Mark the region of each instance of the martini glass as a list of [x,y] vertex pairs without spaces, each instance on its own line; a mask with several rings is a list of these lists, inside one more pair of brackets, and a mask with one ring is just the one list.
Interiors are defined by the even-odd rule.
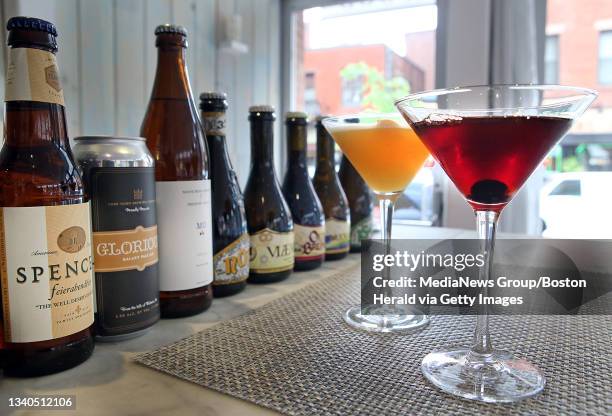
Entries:
[[[390,250],[393,211],[394,203],[414,177],[423,164],[428,155],[428,151],[399,113],[387,114],[365,114],[325,118],[323,124],[348,159],[373,191],[380,204],[381,234],[387,255]],[[418,313],[407,313],[406,310],[393,305],[375,305],[363,307],[357,304],[344,313],[344,320],[351,326],[358,329],[375,332],[405,332],[414,330],[428,323],[428,316]]]
[[[525,85],[491,85],[438,90],[411,95],[396,102],[398,108],[451,180],[473,208],[485,263],[480,270],[479,279],[488,279],[491,272],[496,228],[500,213],[548,153],[570,128],[573,120],[583,113],[598,94],[594,91],[573,87]],[[527,361],[493,348],[489,331],[489,321],[486,306],[480,306],[472,347],[433,352],[423,359],[422,372],[436,386],[447,392],[464,398],[488,402],[512,402],[538,394],[545,386],[545,378],[541,371]],[[483,288],[483,295],[487,296],[487,289]]]

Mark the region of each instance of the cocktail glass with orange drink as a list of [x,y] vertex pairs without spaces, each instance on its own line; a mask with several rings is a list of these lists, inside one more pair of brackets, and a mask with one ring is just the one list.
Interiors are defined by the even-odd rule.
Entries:
[[[400,114],[366,114],[327,118],[322,122],[342,151],[374,192],[379,202],[381,223],[381,238],[385,243],[386,252],[390,252],[393,209],[395,202],[415,176],[429,154],[425,147]],[[377,305],[364,307],[357,305],[345,312],[344,319],[351,326],[358,329],[376,332],[404,332],[413,330],[428,323],[428,317],[419,313],[408,313],[403,309],[393,305]]]

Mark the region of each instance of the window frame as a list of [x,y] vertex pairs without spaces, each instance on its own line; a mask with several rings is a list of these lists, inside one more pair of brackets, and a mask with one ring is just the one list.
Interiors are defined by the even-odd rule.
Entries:
[[[281,2],[282,9],[281,12],[281,32],[282,36],[281,55],[282,70],[281,77],[282,92],[281,97],[281,107],[282,111],[289,111],[295,107],[297,97],[296,84],[292,78],[292,74],[296,73],[297,65],[297,52],[293,46],[296,40],[296,23],[294,13],[308,8],[330,6],[346,3],[365,2],[370,0],[285,0]],[[446,2],[439,0],[404,0],[406,7],[413,7],[436,4],[438,8],[438,14],[444,13],[439,8],[446,8]],[[442,61],[436,52],[436,78],[438,77],[439,65],[443,65],[446,60]],[[436,49],[440,48],[440,37],[436,35]]]
[[[560,80],[560,34],[551,34],[545,36],[544,62],[543,67],[542,75],[542,79],[545,84],[559,84]],[[553,80],[546,79],[547,64],[551,63],[546,61],[546,55],[548,48],[548,43],[549,39],[555,39],[555,58],[554,62],[555,66],[554,72],[555,72]]]
[[[610,43],[612,46],[612,29],[609,30],[603,30],[599,32],[598,39],[598,57],[597,61],[598,69],[598,84],[605,86],[612,86],[612,52],[609,57],[602,57],[602,41],[604,36],[610,36]],[[606,62],[610,67],[608,71],[603,71],[603,60],[606,60]],[[609,79],[604,82],[602,74],[609,74]]]

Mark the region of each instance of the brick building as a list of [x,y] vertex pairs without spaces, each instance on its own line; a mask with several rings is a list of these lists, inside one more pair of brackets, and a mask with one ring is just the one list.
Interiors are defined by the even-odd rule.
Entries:
[[310,113],[331,114],[344,114],[359,111],[361,107],[361,97],[362,83],[359,79],[351,81],[344,80],[340,74],[342,69],[349,64],[362,62],[379,70],[388,79],[399,76],[407,80],[412,91],[419,91],[425,88],[425,75],[424,70],[407,58],[400,56],[385,45],[380,44],[362,45],[348,46],[320,49],[308,49],[304,51],[303,60],[304,82],[304,101],[306,111]]
[[589,110],[577,122],[572,131],[578,133],[594,133],[605,134],[601,138],[612,144],[612,5],[609,0],[548,0],[547,9],[545,68],[545,82],[585,87],[597,90],[600,95]]
[[425,76],[424,90],[430,90],[435,88],[435,44],[436,32],[431,30],[427,31],[415,32],[406,34],[405,40],[406,44],[406,53],[410,60],[416,63],[419,67],[423,69]]

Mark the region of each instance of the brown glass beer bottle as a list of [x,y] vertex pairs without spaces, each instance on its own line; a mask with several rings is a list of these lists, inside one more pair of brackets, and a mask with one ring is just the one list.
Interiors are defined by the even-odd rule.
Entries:
[[84,196],[83,185],[70,148],[66,125],[64,101],[55,54],[57,50],[56,30],[53,24],[39,19],[14,16],[7,23],[9,52],[5,96],[5,140],[0,154],[0,282],[3,343],[0,342],[5,374],[12,376],[38,376],[70,368],[86,360],[93,351],[92,325],[94,317],[90,217],[89,205]]
[[146,138],[147,144],[156,164],[156,185],[159,251],[160,309],[162,319],[194,315],[207,309],[212,301],[213,266],[212,261],[211,187],[209,175],[209,158],[205,137],[191,90],[186,65],[187,32],[182,26],[160,25],[155,31],[158,54],[157,70],[151,97],[141,129],[141,136]]
[[370,190],[368,186],[353,166],[346,156],[343,155],[338,173],[341,184],[349,202],[351,222],[350,245],[350,252],[361,252],[361,241],[372,237],[373,229],[373,198]]
[[289,112],[286,116],[288,167],[282,186],[283,194],[291,211],[294,224],[294,241],[295,261],[294,270],[312,270],[322,265],[325,254],[325,217],[321,203],[315,191],[307,170],[306,156],[307,130],[308,123],[307,114],[300,112]]
[[273,149],[274,145],[274,131],[275,111],[273,107],[265,105],[250,106],[249,117],[251,133],[251,168],[244,194],[248,231],[250,239],[250,269],[248,281],[252,283],[271,283],[286,279],[291,273],[294,267],[294,237],[292,216],[288,205],[283,196],[274,165]]
[[221,297],[233,295],[241,291],[246,287],[246,283],[249,273],[249,239],[243,195],[240,188],[237,177],[230,160],[226,142],[226,112],[228,108],[227,97],[225,93],[205,92],[200,95],[200,104],[201,114],[211,158],[210,163],[212,178],[212,189],[213,243],[214,255],[213,260],[214,268],[213,297]]
[[319,116],[316,123],[317,137],[317,161],[315,173],[313,179],[313,185],[322,204],[325,215],[325,260],[337,260],[346,257],[350,249],[350,233],[351,219],[348,201],[335,168],[335,143],[321,122],[325,117]]

